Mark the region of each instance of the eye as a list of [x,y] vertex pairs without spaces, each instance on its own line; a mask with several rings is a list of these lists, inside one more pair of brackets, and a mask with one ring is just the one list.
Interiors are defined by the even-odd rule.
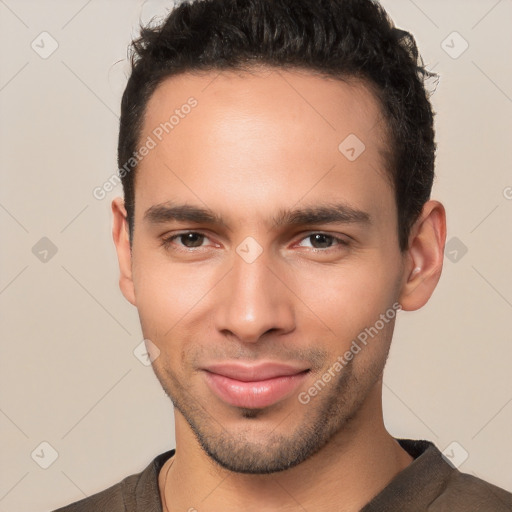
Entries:
[[344,246],[349,245],[346,241],[338,237],[331,235],[323,233],[313,233],[302,239],[298,245],[304,247],[310,247],[314,249],[330,249],[331,247],[339,245]]
[[204,234],[197,232],[183,232],[178,234],[177,234],[164,238],[162,242],[162,245],[167,248],[172,244],[177,246],[181,248],[185,248],[190,249],[207,246],[209,244],[205,244],[205,241],[210,241]]

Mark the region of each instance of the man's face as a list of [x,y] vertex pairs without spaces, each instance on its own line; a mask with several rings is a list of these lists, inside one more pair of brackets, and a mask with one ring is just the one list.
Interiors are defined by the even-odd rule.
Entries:
[[[302,72],[260,70],[252,74],[218,73],[186,74],[166,80],[150,98],[140,144],[152,139],[156,144],[139,165],[136,178],[135,215],[132,260],[132,288],[125,292],[138,307],[143,333],[161,352],[153,364],[157,377],[175,405],[178,424],[185,419],[205,451],[215,460],[232,471],[259,473],[278,471],[298,464],[320,450],[330,440],[345,433],[363,417],[367,423],[379,410],[382,374],[395,321],[378,322],[399,298],[403,274],[403,259],[399,250],[395,198],[385,170],[386,141],[380,108],[371,92],[362,83],[330,80]],[[353,341],[373,325],[372,335],[355,350]],[[351,360],[340,359],[351,347],[355,354]],[[171,129],[161,127],[175,113]]]

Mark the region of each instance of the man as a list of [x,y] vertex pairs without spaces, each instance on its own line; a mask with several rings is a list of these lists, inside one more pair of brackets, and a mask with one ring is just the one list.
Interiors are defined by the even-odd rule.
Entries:
[[444,207],[430,198],[435,152],[432,110],[423,84],[426,76],[411,35],[394,28],[381,7],[370,0],[200,0],[178,6],[160,27],[145,28],[134,45],[133,70],[123,96],[118,158],[125,198],[113,200],[114,236],[120,267],[123,296],[137,307],[155,373],[175,407],[176,449],[157,456],[143,472],[60,511],[296,511],[512,511],[512,494],[453,468],[430,441],[395,440],[384,427],[382,411],[382,376],[398,312],[420,309],[432,295],[441,273],[446,232]]

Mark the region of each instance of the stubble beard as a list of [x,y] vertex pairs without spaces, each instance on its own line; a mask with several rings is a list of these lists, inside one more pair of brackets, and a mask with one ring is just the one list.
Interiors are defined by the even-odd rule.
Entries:
[[[354,370],[354,360],[350,361],[339,374],[338,379],[330,381],[307,405],[300,403],[297,396],[292,396],[287,400],[295,400],[294,409],[284,408],[270,431],[260,433],[256,436],[264,442],[251,441],[251,432],[258,429],[258,422],[266,418],[270,412],[265,409],[247,409],[239,408],[240,421],[247,423],[235,432],[230,432],[222,424],[221,418],[216,416],[215,410],[209,413],[206,401],[202,402],[181,385],[180,381],[169,368],[154,366],[154,371],[164,390],[176,408],[183,416],[195,435],[198,442],[207,455],[220,466],[232,472],[251,474],[268,474],[283,471],[298,465],[317,453],[331,441],[335,435],[342,435],[357,415],[371,390],[382,374],[387,355],[383,361],[375,361],[357,374]],[[285,433],[279,433],[279,426]]]

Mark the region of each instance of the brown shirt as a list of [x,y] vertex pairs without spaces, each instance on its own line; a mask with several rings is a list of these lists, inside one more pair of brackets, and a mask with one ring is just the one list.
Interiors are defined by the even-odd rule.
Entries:
[[[435,446],[427,441],[420,441],[397,439],[400,444],[415,460],[402,471],[375,497],[360,512],[512,512],[512,494],[502,489],[470,475],[462,473],[450,465]],[[165,462],[174,454],[174,449],[158,456],[140,473],[129,476],[117,484],[101,492],[53,512],[162,512],[158,483],[159,472]]]

